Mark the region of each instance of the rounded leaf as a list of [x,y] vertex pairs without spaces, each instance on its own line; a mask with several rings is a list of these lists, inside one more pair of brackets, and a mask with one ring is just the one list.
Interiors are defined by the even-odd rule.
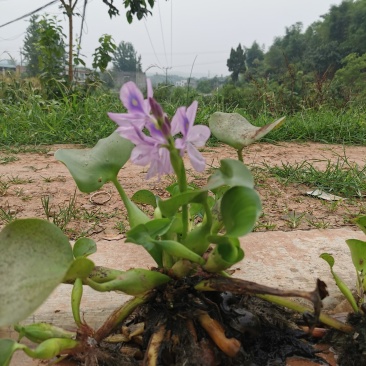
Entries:
[[83,237],[78,239],[75,243],[73,247],[73,253],[75,258],[80,257],[86,257],[96,252],[97,251],[97,247],[95,241],[89,238],[88,238]]
[[105,183],[116,179],[119,171],[128,160],[134,146],[130,141],[123,138],[115,132],[108,137],[100,140],[92,149],[63,149],[56,151],[55,158],[65,164],[69,170],[80,191],[86,193],[90,193],[96,191],[102,187]]
[[63,279],[70,265],[73,261],[73,255],[71,246],[67,238],[60,229],[53,224],[39,219],[19,219],[6,226],[0,233],[0,251],[1,255],[0,266],[0,326],[15,324],[29,316],[40,306]]
[[357,271],[361,272],[366,275],[366,242],[364,241],[359,240],[355,239],[347,239],[346,242],[351,252],[352,261]]
[[92,272],[95,266],[94,262],[93,262],[89,259],[85,257],[77,257],[72,263],[67,272],[64,278],[64,282],[69,282],[77,279],[78,278],[83,278],[81,279],[88,277],[91,272]]
[[241,149],[259,140],[275,128],[280,126],[284,122],[285,118],[283,117],[271,123],[261,127],[254,126],[238,113],[232,113],[214,112],[209,119],[209,126],[212,133],[217,139],[236,149]]
[[261,212],[261,204],[260,199],[256,191],[250,188],[237,186],[230,189],[223,196],[221,203],[221,211],[222,219],[226,229],[226,234],[229,236],[240,237],[252,231]]

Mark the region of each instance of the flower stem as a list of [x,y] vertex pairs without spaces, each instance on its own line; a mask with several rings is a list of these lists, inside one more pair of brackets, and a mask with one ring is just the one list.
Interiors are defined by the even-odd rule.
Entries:
[[80,305],[83,292],[83,284],[81,278],[77,278],[74,283],[72,291],[71,302],[72,311],[75,322],[79,328],[82,324],[82,322],[80,312]]
[[149,217],[136,206],[128,197],[125,192],[123,188],[117,179],[118,178],[115,178],[111,180],[112,182],[115,186],[127,210],[129,223],[131,228],[132,228],[140,224],[143,224],[149,221]]
[[[178,150],[174,148],[169,149],[172,166],[177,177],[179,189],[181,193],[187,191],[187,181],[186,172],[183,160],[179,154]],[[183,228],[182,233],[182,239],[186,238],[188,231],[188,224],[189,220],[188,213],[188,205],[182,205],[182,224]]]
[[243,153],[242,155],[243,148],[237,150],[238,160],[242,162],[243,162]]

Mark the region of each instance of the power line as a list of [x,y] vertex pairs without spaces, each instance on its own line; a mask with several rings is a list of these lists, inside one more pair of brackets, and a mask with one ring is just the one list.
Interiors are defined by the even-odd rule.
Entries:
[[172,6],[173,0],[170,1],[171,7],[171,25],[170,23],[171,27],[170,33],[171,39],[170,37],[171,43],[171,53],[170,57],[171,61],[170,64],[172,67],[173,48],[173,8]]
[[42,10],[55,3],[59,2],[59,0],[54,0],[49,3],[37,9],[22,16],[4,24],[0,25],[0,29],[1,28],[5,26],[13,23],[17,21],[21,20],[34,14]]
[[162,22],[160,7],[160,3],[161,2],[157,1],[158,5],[159,15],[160,27],[162,38],[163,46],[165,57],[166,64],[168,64],[166,49],[165,44],[165,40],[163,31]]
[[77,54],[77,58],[79,58],[80,53],[81,43],[83,32],[85,18],[87,3],[88,0],[84,0],[84,4],[83,8],[82,19],[81,23],[80,34],[78,42]]
[[145,29],[147,33],[151,46],[153,50],[153,52],[158,62],[158,64],[162,64],[161,63],[158,57],[152,42],[148,29],[147,28],[146,21],[144,18],[144,23]]
[[24,32],[21,33],[8,38],[4,38],[0,37],[0,42],[5,41],[12,41],[20,37],[24,34],[26,33]]

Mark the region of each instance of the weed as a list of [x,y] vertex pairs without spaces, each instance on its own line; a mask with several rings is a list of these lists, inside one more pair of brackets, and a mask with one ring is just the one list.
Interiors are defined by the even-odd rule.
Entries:
[[261,222],[256,225],[254,229],[254,231],[259,231],[257,230],[264,229],[270,231],[272,231],[276,229],[277,227],[278,226],[274,223],[270,221],[266,222]]
[[59,205],[57,212],[51,208],[50,203],[50,196],[45,196],[41,197],[42,206],[48,221],[51,221],[62,230],[64,230],[71,220],[77,216],[76,201],[76,189],[73,196],[69,201],[68,205],[64,206]]
[[36,146],[32,146],[26,145],[17,146],[11,145],[13,146],[3,146],[2,145],[1,150],[11,154],[28,153],[46,154],[49,152],[49,148]]
[[7,192],[7,191],[10,186],[9,182],[7,182],[3,180],[0,179],[0,196],[5,196]]
[[19,158],[15,156],[0,156],[0,164],[5,164],[3,165],[19,160]]
[[324,219],[308,218],[306,219],[309,224],[310,225],[318,229],[324,229],[328,228],[330,224]]
[[120,234],[122,234],[126,232],[125,224],[121,221],[119,221],[115,224],[114,228],[117,229]]
[[340,155],[335,163],[330,160],[319,160],[315,161],[325,163],[325,170],[317,169],[312,162],[306,161],[299,163],[292,164],[287,162],[279,166],[270,167],[267,163],[265,165],[269,172],[275,176],[280,178],[283,184],[293,183],[304,184],[310,187],[315,187],[325,192],[330,193],[344,197],[355,197],[362,198],[366,193],[366,165],[361,167],[348,161],[347,157]]
[[321,200],[321,204],[324,206],[326,206],[328,212],[331,213],[335,213],[338,209],[341,204],[342,204],[342,200],[334,201],[329,201]]
[[18,176],[10,176],[12,177],[8,178],[8,182],[12,184],[21,184],[32,183],[33,181],[32,179],[28,178],[22,178]]
[[290,228],[294,229],[298,227],[301,224],[302,220],[306,214],[305,212],[303,213],[296,213],[296,211],[288,211],[282,218],[287,221],[290,227]]
[[16,212],[15,212],[8,207],[8,209],[6,210],[0,207],[0,219],[2,223],[7,224],[15,220],[16,218]]

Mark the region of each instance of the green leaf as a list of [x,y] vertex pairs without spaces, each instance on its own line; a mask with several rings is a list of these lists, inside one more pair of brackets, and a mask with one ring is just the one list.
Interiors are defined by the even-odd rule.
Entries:
[[83,279],[89,276],[89,275],[93,270],[95,266],[93,262],[89,259],[84,257],[77,257],[72,263],[67,272],[64,278],[64,282],[69,282],[78,278],[79,278]]
[[28,338],[30,340],[35,343],[40,343],[45,340],[52,338],[67,338],[72,339],[77,335],[73,332],[68,331],[61,328],[48,323],[34,323],[27,325],[15,325],[14,328],[19,334],[19,340],[24,337]]
[[[163,264],[162,261],[162,250],[154,243],[147,226],[143,224],[140,224],[127,232],[126,242],[131,242],[137,244],[142,245],[145,249],[155,261],[160,268]],[[160,220],[162,219],[157,219]]]
[[219,272],[228,268],[242,260],[244,257],[244,251],[241,249],[239,240],[236,238],[232,238],[225,236],[215,236],[217,235],[209,237],[212,242],[217,244],[213,250],[209,254],[206,263],[203,268],[209,272]]
[[221,245],[230,245],[235,246],[239,248],[240,246],[240,242],[238,238],[234,237],[230,237],[222,235],[209,235],[208,238],[209,241],[214,244]]
[[342,293],[348,301],[356,313],[359,311],[357,303],[351,291],[341,278],[333,271],[333,267],[335,262],[333,256],[328,253],[322,253],[319,257],[323,259],[329,264],[331,272],[335,281],[337,286]]
[[3,366],[8,366],[10,363],[12,356],[15,351],[19,349],[24,349],[22,348],[26,347],[10,339],[0,339],[0,365]]
[[199,255],[189,249],[184,245],[176,241],[172,240],[154,240],[153,242],[158,246],[162,248],[165,252],[173,256],[185,259],[187,259],[195,263],[198,263],[202,265],[205,263],[204,259]]
[[162,214],[166,217],[170,217],[174,216],[176,212],[180,209],[181,206],[186,205],[192,202],[197,203],[201,203],[206,197],[207,193],[205,191],[198,190],[194,191],[189,191],[178,194],[171,198],[166,200],[159,200],[158,205],[160,209]]
[[154,239],[158,236],[160,236],[166,234],[170,228],[172,224],[172,220],[167,218],[162,218],[164,219],[157,219],[151,220],[144,225],[147,229],[150,236]]
[[75,258],[80,257],[86,257],[96,252],[97,251],[97,247],[95,241],[89,238],[88,238],[82,237],[84,238],[79,238],[75,243],[73,247],[73,254]]
[[209,122],[209,126],[212,133],[217,139],[236,149],[240,149],[257,141],[274,129],[284,123],[285,118],[283,117],[271,123],[261,127],[254,126],[244,117],[237,113],[230,113],[216,112],[211,115]]
[[357,271],[362,272],[364,276],[365,274],[366,276],[366,242],[360,240],[354,239],[347,239],[346,242],[351,252],[352,261]]
[[132,201],[136,203],[142,204],[146,204],[150,205],[155,208],[157,207],[156,197],[151,191],[147,190],[140,190],[136,192],[135,192],[131,198]]
[[70,265],[73,261],[73,255],[71,246],[67,238],[58,227],[47,221],[38,219],[19,219],[7,225],[0,233],[0,251],[1,255],[0,268],[0,326],[15,324],[29,316],[40,306],[63,279]]
[[202,256],[207,250],[210,244],[208,237],[211,229],[211,225],[206,225],[205,223],[195,227],[191,230],[183,241],[183,245],[192,251]]
[[80,345],[78,341],[72,339],[64,338],[53,338],[45,340],[41,343],[34,349],[30,349],[27,347],[22,348],[26,354],[33,358],[37,358],[42,360],[46,360],[51,359],[56,356],[61,354],[65,350],[70,350]]
[[142,294],[157,287],[170,281],[171,279],[170,277],[159,272],[142,269],[132,269],[124,272],[115,279],[104,283],[97,283],[89,279],[86,280],[86,284],[97,291],[103,292],[110,291],[121,291],[125,293],[130,295],[137,296]]
[[256,191],[246,187],[238,186],[230,189],[225,193],[222,199],[220,208],[223,222],[226,229],[226,234],[229,236],[240,237],[252,231],[261,212],[261,204],[260,199]]
[[92,149],[63,149],[56,151],[55,158],[65,164],[69,170],[80,191],[90,193],[98,190],[107,182],[115,180],[120,170],[128,160],[134,145],[129,141],[121,137],[115,132],[108,137],[100,140]]
[[359,216],[361,217],[357,217],[354,221],[359,228],[366,234],[366,216]]
[[320,256],[320,258],[324,259],[329,265],[331,269],[332,269],[335,263],[334,257],[331,255],[327,253],[322,253]]
[[232,187],[237,186],[241,186],[250,188],[254,188],[254,180],[252,175],[249,169],[241,162],[237,160],[227,159],[222,159],[220,168],[209,178],[207,185],[202,189],[208,190],[212,190],[225,185]]

